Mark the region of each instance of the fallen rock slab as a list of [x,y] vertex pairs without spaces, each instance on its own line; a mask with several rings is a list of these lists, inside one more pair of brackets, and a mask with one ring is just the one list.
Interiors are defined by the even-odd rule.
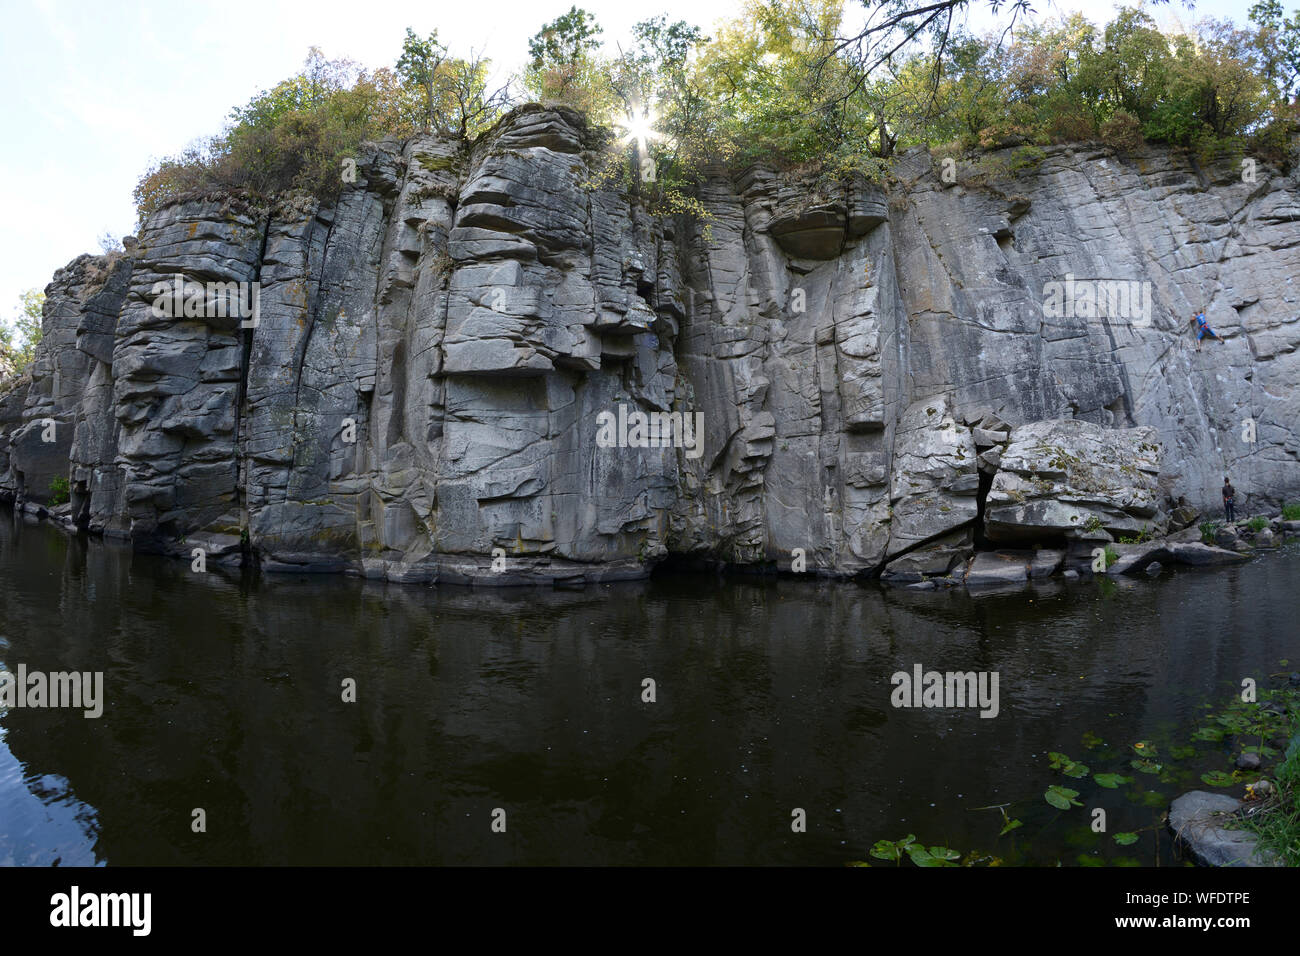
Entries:
[[1015,584],[1022,583],[1028,579],[1028,566],[1033,557],[1032,552],[1020,551],[994,551],[977,553],[971,561],[967,571],[965,581],[968,587]]
[[1208,566],[1240,563],[1249,559],[1250,555],[1195,542],[1176,542],[1167,544],[1166,549],[1171,558],[1177,562],[1194,566]]

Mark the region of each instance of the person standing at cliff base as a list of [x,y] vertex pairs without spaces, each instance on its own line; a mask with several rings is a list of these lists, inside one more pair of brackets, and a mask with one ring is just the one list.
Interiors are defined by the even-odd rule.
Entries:
[[1193,317],[1193,321],[1196,323],[1197,333],[1197,350],[1201,350],[1200,342],[1207,334],[1212,337],[1223,343],[1225,341],[1215,333],[1208,325],[1204,312],[1197,312]]
[[1235,489],[1230,483],[1229,478],[1225,476],[1222,494],[1226,518],[1226,520],[1230,523],[1235,521]]

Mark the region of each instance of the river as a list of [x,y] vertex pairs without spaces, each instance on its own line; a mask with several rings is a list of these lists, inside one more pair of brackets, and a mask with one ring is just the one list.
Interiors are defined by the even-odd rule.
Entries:
[[[1135,742],[1167,750],[1184,743],[1207,702],[1219,707],[1251,676],[1263,685],[1300,659],[1300,548],[1294,545],[1230,569],[1167,571],[1157,579],[1050,582],[1006,593],[912,592],[862,584],[673,573],[638,582],[569,591],[400,586],[343,577],[192,572],[190,565],[29,523],[0,510],[0,659],[10,670],[103,672],[103,715],[89,720],[80,710],[13,706],[0,716],[0,864],[838,864],[865,859],[875,841],[906,836],[1013,865],[1181,865],[1159,818],[1171,797],[1195,786],[1205,770],[1230,768],[1224,744],[1202,743],[1158,777],[1126,769]],[[977,709],[894,708],[891,674],[923,669],[998,673],[999,713],[988,719]],[[1066,777],[1048,765],[1050,751],[1133,779],[1114,790]],[[1052,784],[1078,789],[1081,806],[1059,811],[1042,798]],[[1107,811],[1107,834],[1090,829],[1095,807]],[[999,804],[1022,825],[1000,837],[1004,821]],[[1119,830],[1139,835],[1126,847],[1109,838]],[[793,831],[802,809],[807,831]]]

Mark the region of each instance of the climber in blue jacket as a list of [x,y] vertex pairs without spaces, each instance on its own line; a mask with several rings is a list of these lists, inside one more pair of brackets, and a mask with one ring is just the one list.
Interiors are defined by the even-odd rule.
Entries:
[[1215,333],[1208,325],[1204,312],[1197,312],[1193,317],[1193,321],[1196,323],[1197,331],[1197,350],[1201,350],[1200,342],[1207,334],[1212,337],[1218,340],[1222,343],[1224,340]]

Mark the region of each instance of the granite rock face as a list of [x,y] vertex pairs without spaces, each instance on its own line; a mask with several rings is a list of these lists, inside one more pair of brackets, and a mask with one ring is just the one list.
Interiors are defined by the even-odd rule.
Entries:
[[[0,497],[41,506],[64,476],[78,525],[168,553],[209,545],[221,559],[255,559],[264,569],[346,571],[407,582],[576,583],[642,575],[668,554],[829,574],[946,574],[980,547],[1061,548],[1084,527],[1117,535],[1164,531],[1175,498],[1210,512],[1226,472],[1253,513],[1300,497],[1300,192],[1295,174],[1260,166],[1256,183],[1241,183],[1238,167],[1204,169],[1157,150],[1124,161],[1092,148],[1053,147],[1039,166],[996,188],[942,182],[927,152],[905,154],[888,183],[822,183],[755,167],[736,177],[716,171],[699,188],[706,220],[655,214],[623,186],[601,184],[606,159],[580,117],[562,107],[520,107],[473,144],[424,137],[363,148],[355,181],[329,206],[299,195],[267,208],[213,199],[172,204],[149,219],[124,254],[74,259],[47,288],[44,340],[29,376],[0,391]],[[1200,307],[1228,344],[1195,352],[1186,319]],[[176,282],[204,287],[195,308],[159,309]],[[1125,291],[1125,308],[1085,306],[1075,288]],[[258,294],[252,316],[214,306],[251,288]],[[1013,573],[1035,576],[1036,560],[1015,560]]]

